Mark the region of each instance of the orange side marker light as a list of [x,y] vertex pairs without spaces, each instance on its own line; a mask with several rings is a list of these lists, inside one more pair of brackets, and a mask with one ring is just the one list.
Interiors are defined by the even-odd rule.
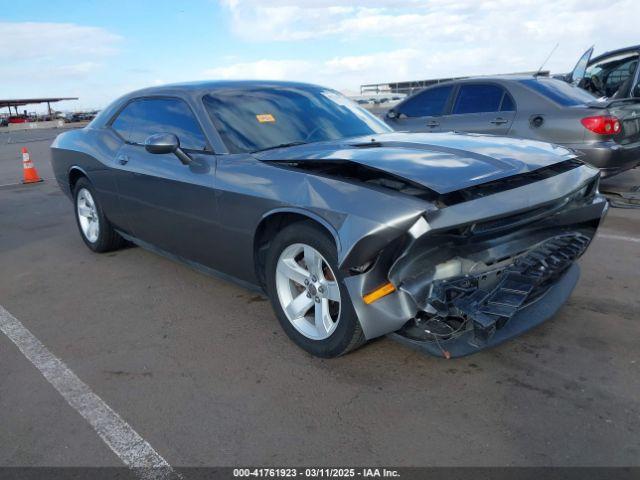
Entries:
[[389,294],[394,292],[396,289],[392,283],[388,282],[375,290],[363,296],[363,299],[366,304],[370,304]]

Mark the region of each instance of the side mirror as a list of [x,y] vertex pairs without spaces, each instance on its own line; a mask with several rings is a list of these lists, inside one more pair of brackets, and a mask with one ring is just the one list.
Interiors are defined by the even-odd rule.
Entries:
[[387,118],[392,119],[397,119],[398,117],[398,113],[394,110],[392,109],[387,112]]
[[182,163],[186,165],[190,164],[192,160],[181,148],[179,139],[175,134],[169,133],[159,133],[149,136],[145,141],[145,148],[149,153],[156,154],[165,154],[174,153]]

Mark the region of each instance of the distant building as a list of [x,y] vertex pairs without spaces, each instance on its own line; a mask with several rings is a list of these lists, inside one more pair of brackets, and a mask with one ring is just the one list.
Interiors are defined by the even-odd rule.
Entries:
[[[30,116],[25,109],[21,114],[17,108],[29,105],[47,103],[48,116],[50,120],[53,116],[51,107],[51,103],[53,103],[65,100],[78,100],[78,97],[48,97],[46,98],[7,99],[0,99],[0,108],[8,108],[8,116],[6,116],[10,123],[22,123],[30,121]],[[12,111],[12,106],[15,111],[15,115]]]

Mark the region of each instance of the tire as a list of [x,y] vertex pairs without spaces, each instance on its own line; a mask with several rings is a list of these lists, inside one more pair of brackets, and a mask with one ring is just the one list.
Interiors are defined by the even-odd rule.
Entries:
[[[334,241],[326,231],[311,221],[303,221],[291,225],[280,231],[272,241],[267,256],[265,268],[266,289],[274,310],[283,330],[294,343],[307,352],[317,357],[330,358],[341,356],[363,345],[366,341],[346,287],[343,281],[344,277],[337,267],[337,253]],[[292,305],[292,298],[313,304],[305,315],[291,320],[284,308]],[[303,270],[321,272],[315,282],[316,276],[300,276],[295,282],[281,272],[297,271],[296,275]],[[318,268],[306,268],[307,252],[313,251],[320,254]],[[306,304],[301,309],[287,308],[287,311],[305,311]],[[306,286],[301,283],[303,278],[311,283]],[[302,257],[297,252],[302,244]],[[313,262],[319,258],[309,255]],[[285,265],[293,265],[292,270]],[[318,321],[318,315],[324,320]],[[323,326],[316,328],[318,324]]]
[[[82,239],[88,248],[97,253],[109,252],[121,248],[125,243],[124,239],[114,230],[112,225],[106,217],[100,205],[94,188],[87,178],[82,177],[76,182],[73,193],[75,218]],[[87,212],[87,208],[91,213],[91,220],[80,214],[79,201],[83,211]],[[97,222],[97,231],[87,230],[87,222],[91,225]],[[93,210],[89,206],[89,198],[93,204]]]

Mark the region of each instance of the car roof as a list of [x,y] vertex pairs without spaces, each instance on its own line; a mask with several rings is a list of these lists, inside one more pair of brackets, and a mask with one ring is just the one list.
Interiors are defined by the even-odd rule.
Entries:
[[602,53],[596,57],[592,58],[588,63],[591,64],[609,56],[620,55],[620,54],[629,53],[636,51],[640,51],[640,45],[636,45],[634,46],[630,46]]
[[266,80],[220,80],[216,81],[199,81],[178,83],[149,87],[131,92],[126,95],[128,98],[147,95],[157,95],[181,92],[187,93],[190,95],[203,95],[212,91],[230,89],[278,88],[296,88],[313,90],[320,89],[324,89],[324,87],[307,83],[286,81]]
[[202,81],[178,83],[149,87],[130,92],[115,100],[100,112],[90,124],[90,127],[104,127],[107,123],[120,109],[126,103],[133,99],[142,97],[161,96],[177,96],[194,100],[211,92],[236,89],[274,88],[272,89],[295,88],[312,91],[331,90],[321,86],[299,82],[268,80],[221,80],[217,81]]
[[493,75],[469,77],[442,82],[437,84],[431,85],[421,90],[422,91],[440,86],[460,84],[486,82],[494,82],[498,83],[505,82],[510,82],[526,80],[559,80],[547,75],[541,75],[537,76],[532,74],[504,74],[502,75]]
[[529,79],[540,78],[549,78],[548,76],[544,75],[537,77],[532,74],[507,74],[503,75],[494,75],[470,77],[463,79],[458,80],[455,82],[466,82],[489,81],[513,81]]

